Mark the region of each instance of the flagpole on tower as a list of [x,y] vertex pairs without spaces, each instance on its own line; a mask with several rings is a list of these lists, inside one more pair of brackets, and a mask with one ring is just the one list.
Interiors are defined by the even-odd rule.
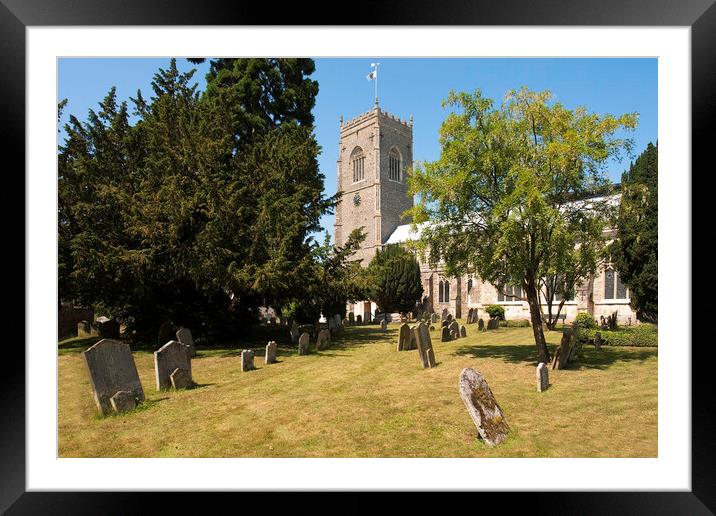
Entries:
[[378,67],[380,63],[376,62],[371,64],[372,71],[368,74],[367,79],[375,81],[375,107],[378,108]]

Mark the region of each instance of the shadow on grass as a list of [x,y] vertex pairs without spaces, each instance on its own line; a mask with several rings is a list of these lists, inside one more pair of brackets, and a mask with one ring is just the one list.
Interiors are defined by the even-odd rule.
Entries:
[[[568,364],[564,369],[570,370],[589,369],[605,369],[618,362],[644,361],[657,355],[656,348],[644,349],[638,349],[630,348],[628,352],[615,347],[609,348],[605,346],[598,352],[585,346],[578,358]],[[499,359],[511,363],[523,363],[530,364],[536,367],[538,363],[536,347],[533,343],[527,343],[520,345],[487,345],[463,346],[454,351],[454,355],[470,355],[476,358],[490,358]],[[558,345],[548,345],[551,357],[553,357]]]

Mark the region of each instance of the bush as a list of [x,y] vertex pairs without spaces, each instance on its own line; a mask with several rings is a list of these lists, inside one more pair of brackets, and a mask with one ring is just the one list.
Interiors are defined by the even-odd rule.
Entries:
[[580,312],[582,313],[578,313],[575,319],[574,324],[581,329],[595,329],[599,327],[595,319],[590,314],[585,312]]
[[496,318],[501,320],[505,320],[505,314],[504,307],[497,305],[487,305],[484,309],[490,316],[492,318]]
[[500,327],[530,327],[531,325],[529,320],[525,319],[518,319],[516,320],[504,320],[500,321]]
[[601,335],[603,345],[641,347],[658,347],[658,329],[656,325],[645,323],[636,326],[624,327],[617,330],[607,330],[583,329],[578,332],[578,338],[581,342],[593,344],[595,332],[599,331]]

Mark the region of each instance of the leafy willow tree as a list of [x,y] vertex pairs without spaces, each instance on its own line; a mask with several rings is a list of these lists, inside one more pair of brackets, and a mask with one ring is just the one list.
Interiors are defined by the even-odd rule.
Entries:
[[[65,143],[59,149],[59,209],[60,295],[87,304],[100,304],[112,315],[126,319],[138,333],[151,334],[164,318],[190,326],[198,333],[222,332],[237,320],[254,317],[259,305],[275,305],[306,290],[316,277],[309,235],[320,228],[319,217],[329,212],[335,200],[323,197],[324,178],[317,165],[318,146],[313,135],[311,113],[318,85],[306,76],[314,67],[310,60],[244,60],[222,60],[232,73],[209,73],[207,91],[200,95],[192,81],[193,72],[181,73],[172,59],[169,68],[157,71],[152,82],[153,97],[145,100],[140,91],[132,101],[136,122],[130,124],[127,102],[118,105],[113,88],[96,111],[91,110],[86,123],[70,116]],[[231,89],[233,82],[248,90],[246,96]],[[298,89],[305,94],[295,99]]]
[[399,312],[403,313],[413,310],[416,304],[421,298],[423,291],[419,265],[413,253],[398,244],[392,244],[378,250],[376,254],[372,259],[367,269],[371,280],[370,298],[375,301],[380,311],[387,312]]
[[539,292],[541,277],[577,268],[573,261],[581,258],[566,250],[577,243],[584,248],[603,245],[601,230],[610,216],[610,203],[596,199],[577,201],[609,185],[604,168],[608,160],[631,148],[630,140],[618,137],[619,130],[635,128],[638,115],[597,115],[582,107],[571,110],[551,100],[549,91],[535,92],[525,88],[508,93],[499,107],[477,90],[474,94],[451,92],[444,104],[456,108],[444,121],[440,130],[441,156],[437,161],[420,166],[410,175],[410,189],[420,198],[411,211],[414,225],[430,221],[421,231],[421,244],[428,249],[430,262],[443,261],[447,274],[476,273],[503,291],[506,284],[519,284],[529,305],[535,342],[540,361],[548,362],[549,355],[544,336]]
[[617,225],[617,238],[612,246],[612,258],[624,284],[629,287],[632,307],[636,311],[638,320],[657,323],[658,319],[658,146],[649,143],[646,149],[622,176],[622,194]]

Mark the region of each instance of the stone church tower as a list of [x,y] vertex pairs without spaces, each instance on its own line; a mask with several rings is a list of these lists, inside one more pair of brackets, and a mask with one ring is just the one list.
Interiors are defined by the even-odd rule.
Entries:
[[341,116],[340,125],[339,156],[337,161],[338,189],[343,195],[336,209],[334,232],[336,245],[342,246],[353,229],[363,226],[367,236],[361,248],[354,257],[363,260],[362,265],[367,266],[371,259],[399,225],[410,223],[409,219],[401,217],[404,211],[413,206],[413,201],[408,192],[406,170],[412,165],[413,147],[412,116],[408,123],[376,107],[374,109],[344,123]]

